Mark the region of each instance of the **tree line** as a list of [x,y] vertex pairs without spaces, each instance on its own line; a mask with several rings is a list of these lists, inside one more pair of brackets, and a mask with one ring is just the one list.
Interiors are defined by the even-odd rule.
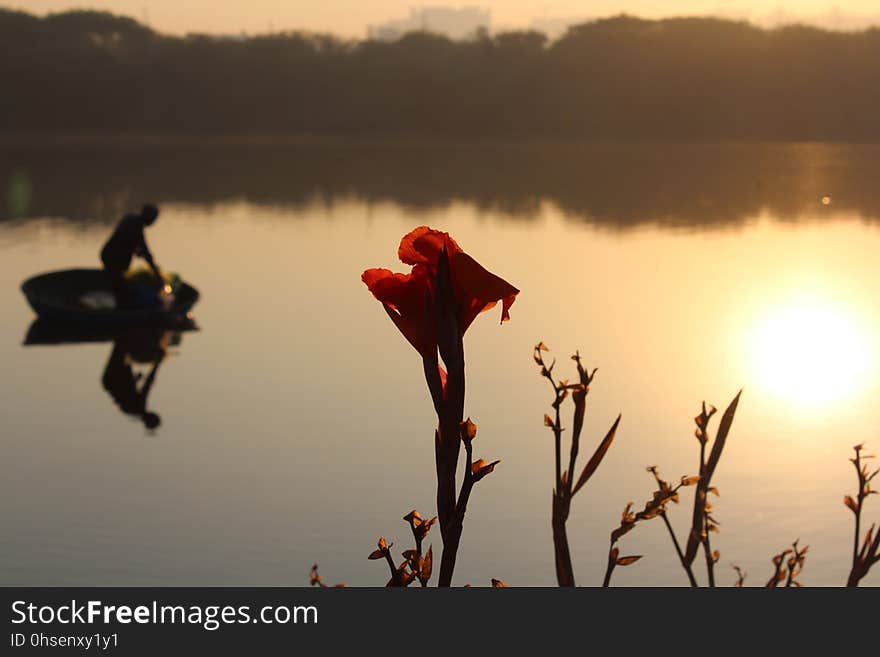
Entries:
[[291,133],[477,139],[683,139],[878,140],[880,131],[880,29],[843,33],[796,25],[766,31],[744,22],[705,18],[644,19],[622,16],[575,25],[554,42],[534,31],[485,34],[460,42],[426,32],[410,33],[393,42],[344,40],[328,35],[285,33],[238,39],[193,34],[181,37],[160,34],[132,19],[99,12],[76,11],[42,17],[0,9],[0,132],[240,134]]

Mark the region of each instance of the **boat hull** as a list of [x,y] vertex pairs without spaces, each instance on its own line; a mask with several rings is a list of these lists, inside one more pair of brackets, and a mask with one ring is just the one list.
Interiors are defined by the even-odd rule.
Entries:
[[41,319],[83,325],[108,327],[157,326],[173,326],[186,319],[189,312],[199,299],[199,293],[195,288],[184,282],[175,293],[175,301],[171,309],[94,309],[83,305],[79,298],[87,292],[100,291],[112,292],[111,280],[105,271],[100,269],[68,269],[41,274],[24,281],[21,288],[30,306]]

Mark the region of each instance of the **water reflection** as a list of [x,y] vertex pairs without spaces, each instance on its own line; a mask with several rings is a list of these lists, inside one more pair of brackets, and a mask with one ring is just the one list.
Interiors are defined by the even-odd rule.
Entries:
[[[156,382],[160,367],[172,348],[180,346],[182,339],[181,330],[173,331],[157,327],[148,327],[117,331],[95,328],[73,326],[37,319],[30,326],[25,341],[25,346],[93,343],[110,341],[113,345],[103,370],[101,384],[105,392],[109,395],[119,411],[133,420],[140,422],[150,432],[157,430],[161,424],[161,415],[150,408],[148,398]],[[189,325],[182,330],[194,330],[196,325]]]
[[763,213],[784,220],[854,214],[872,222],[880,219],[880,188],[874,183],[880,170],[880,146],[820,144],[537,144],[437,145],[366,143],[285,143],[143,141],[122,146],[117,143],[75,142],[41,146],[12,144],[0,150],[0,182],[9,192],[0,209],[0,220],[33,217],[115,220],[121,212],[147,198],[163,203],[212,204],[242,200],[258,205],[299,209],[318,202],[329,206],[346,199],[368,204],[392,202],[416,212],[463,202],[512,218],[540,220],[543,202],[555,204],[568,218],[617,230],[647,223],[666,227],[735,226]]
[[[702,400],[719,405],[746,388],[718,477],[719,583],[732,583],[734,562],[760,583],[781,546],[798,537],[812,545],[806,584],[841,584],[852,545],[851,514],[839,500],[853,485],[847,456],[858,441],[874,445],[880,414],[876,356],[868,352],[866,374],[838,347],[880,334],[878,266],[880,199],[871,147],[756,146],[752,152],[731,145],[647,150],[596,146],[585,160],[570,147],[569,171],[538,148],[508,148],[467,161],[465,148],[433,156],[415,149],[335,149],[309,156],[308,149],[208,149],[174,158],[174,151],[50,154],[29,160],[30,216],[59,219],[0,223],[0,309],[0,360],[15,376],[4,379],[0,403],[5,425],[0,483],[0,518],[15,529],[0,550],[0,581],[9,584],[306,584],[306,568],[318,559],[326,576],[353,585],[376,585],[377,573],[362,551],[382,532],[399,541],[403,512],[434,507],[431,406],[411,348],[376,309],[359,276],[370,265],[400,266],[393,252],[402,235],[421,222],[445,228],[489,269],[506,272],[522,291],[510,323],[476,322],[468,333],[468,413],[480,426],[481,454],[503,457],[503,467],[469,512],[468,555],[460,563],[460,582],[479,583],[494,575],[518,585],[547,585],[554,577],[548,511],[548,474],[554,468],[541,423],[547,392],[529,356],[538,339],[561,352],[578,349],[600,375],[590,397],[585,435],[594,444],[622,410],[621,434],[573,516],[569,537],[583,584],[601,584],[610,534],[626,502],[645,500],[652,481],[643,466],[657,463],[669,477],[694,472],[693,416]],[[19,348],[31,312],[16,285],[25,272],[91,263],[118,212],[146,198],[172,199],[154,243],[165,265],[184,271],[205,293],[198,320],[212,329],[187,340],[186,357],[171,363],[167,346],[144,407],[162,415],[163,449],[142,449],[119,435],[143,435],[142,422],[124,420],[101,381],[115,342],[59,349]],[[662,524],[627,536],[627,553],[647,555],[636,567],[621,569],[619,584],[682,584],[682,574]],[[763,327],[798,323],[788,340]],[[145,383],[154,360],[131,366]],[[798,412],[790,399],[807,400],[816,395],[809,412]],[[673,526],[682,531],[686,515],[680,509]],[[800,368],[786,379],[787,361]]]
[[866,327],[852,308],[811,291],[801,293],[765,309],[756,322],[752,338],[752,360],[757,384],[766,392],[802,410],[818,410],[831,403],[849,399],[868,385],[872,358],[872,342]]

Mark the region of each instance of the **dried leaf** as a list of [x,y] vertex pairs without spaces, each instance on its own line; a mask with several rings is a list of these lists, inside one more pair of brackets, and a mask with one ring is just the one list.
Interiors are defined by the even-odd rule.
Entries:
[[[475,481],[478,481],[494,471],[495,466],[501,462],[499,459],[487,464],[486,465],[484,460],[480,459],[477,463],[473,464],[472,469]],[[481,464],[479,468],[476,468],[477,464]]]
[[507,584],[500,580],[494,579],[494,577],[491,581],[492,585],[492,587],[497,588],[506,588]]
[[494,471],[495,466],[496,466],[502,461],[499,459],[492,462],[480,469],[480,473],[479,471],[477,475],[484,476]]
[[682,486],[691,486],[697,484],[700,480],[700,475],[690,476],[682,477],[680,482]]
[[476,436],[477,430],[477,426],[472,422],[470,418],[467,418],[462,424],[463,435],[469,440],[473,440]]
[[732,565],[737,574],[737,580],[734,586],[738,588],[742,588],[744,586],[744,582],[746,578],[746,574],[738,565]]
[[437,518],[436,516],[428,520],[420,519],[414,523],[414,528],[415,534],[419,537],[423,539],[426,537],[434,523],[436,522]]
[[572,491],[572,495],[576,493],[590,478],[598,468],[601,462],[611,445],[615,437],[616,431],[621,419],[621,415],[618,416],[614,423],[584,468]]
[[544,424],[545,426],[553,428],[555,426],[554,422],[550,417],[548,414],[544,414]]
[[425,556],[420,563],[419,574],[420,581],[426,584],[430,578],[432,573],[432,546],[429,546]]
[[318,572],[318,565],[316,562],[311,568],[309,572],[310,586],[321,586],[322,580]]
[[847,495],[844,498],[844,504],[849,508],[855,513],[859,512],[858,511],[858,506],[855,500],[851,496]]
[[706,464],[706,477],[707,485],[711,478],[718,463],[733,421],[742,392],[742,390],[740,390],[725,411],[721,419],[716,437],[710,454]]
[[620,557],[616,559],[616,564],[620,566],[627,566],[632,564],[642,558],[642,555],[634,555],[630,556]]
[[370,560],[375,560],[383,558],[384,554],[384,550],[379,550],[377,549],[370,554],[368,558]]
[[[862,552],[865,552],[867,547],[871,546],[873,541],[872,542],[872,537],[875,527],[873,524],[866,533],[863,543],[863,547]],[[880,536],[880,534],[877,535]]]
[[[735,415],[742,391],[740,390],[726,409],[721,419],[717,434],[703,472],[703,478],[700,483],[701,487],[708,488],[715,469],[719,461]],[[698,529],[703,521],[703,505],[705,501],[705,495],[698,494],[695,499],[694,510],[692,518],[692,529],[685,550],[685,563],[690,566],[695,559],[700,541]],[[710,416],[716,411],[711,407]]]
[[583,386],[578,390],[572,393],[572,397],[575,408],[573,416],[572,431],[572,438],[573,444],[578,444],[583,426],[585,415],[587,388]]

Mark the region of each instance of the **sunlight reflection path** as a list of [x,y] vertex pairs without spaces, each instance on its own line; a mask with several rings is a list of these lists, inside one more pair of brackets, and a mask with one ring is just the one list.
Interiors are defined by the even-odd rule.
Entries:
[[822,407],[851,398],[863,390],[869,383],[874,358],[873,347],[863,323],[853,309],[821,293],[805,291],[790,298],[787,302],[766,308],[754,326],[751,338],[751,365],[756,375],[756,381],[764,391],[801,409]]

